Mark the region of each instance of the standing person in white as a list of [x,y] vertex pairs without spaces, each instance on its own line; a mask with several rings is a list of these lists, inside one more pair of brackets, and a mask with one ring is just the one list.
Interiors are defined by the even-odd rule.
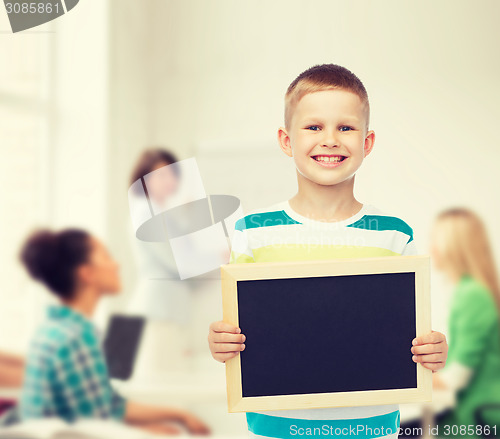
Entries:
[[[190,280],[181,280],[178,271],[172,250],[168,242],[145,242],[132,235],[133,245],[137,267],[138,282],[128,306],[128,313],[144,316],[147,320],[133,377],[148,380],[159,374],[185,370],[191,357],[191,345],[190,322],[192,303],[192,286]],[[162,148],[150,148],[143,151],[137,161],[132,172],[130,196],[145,199],[133,204],[136,210],[138,205],[144,208],[144,217],[151,215],[150,208],[155,212],[161,212],[166,209],[171,198],[176,192],[179,182],[178,167],[169,165],[177,163],[177,157],[171,152]],[[139,191],[135,191],[134,183],[142,179],[146,187],[147,193],[147,201],[141,186]]]

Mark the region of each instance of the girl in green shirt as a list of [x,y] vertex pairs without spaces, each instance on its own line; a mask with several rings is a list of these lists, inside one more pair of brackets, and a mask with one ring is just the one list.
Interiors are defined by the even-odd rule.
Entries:
[[500,437],[500,326],[499,322],[500,296],[499,284],[492,253],[484,224],[474,212],[464,208],[453,208],[441,212],[434,223],[431,242],[431,253],[435,268],[443,272],[454,285],[449,318],[449,343],[448,360],[444,369],[433,375],[433,388],[447,388],[456,392],[456,405],[453,410],[438,420],[438,437]]

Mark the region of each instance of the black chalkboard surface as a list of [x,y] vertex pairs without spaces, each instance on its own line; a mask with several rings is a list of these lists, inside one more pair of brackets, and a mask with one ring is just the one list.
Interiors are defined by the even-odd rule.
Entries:
[[430,303],[428,283],[428,256],[395,256],[391,257],[342,260],[222,265],[222,279],[224,303],[224,320],[240,327],[246,338],[245,349],[240,355],[226,363],[228,386],[229,411],[247,411],[406,402],[430,399],[430,376],[422,366],[412,361],[411,344],[414,337],[430,331]]

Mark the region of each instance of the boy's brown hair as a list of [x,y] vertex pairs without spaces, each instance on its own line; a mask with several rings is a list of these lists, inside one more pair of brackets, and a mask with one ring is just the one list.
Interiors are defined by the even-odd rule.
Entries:
[[307,94],[320,91],[339,89],[349,91],[357,95],[361,100],[365,108],[366,130],[368,130],[369,120],[369,104],[367,92],[361,80],[353,73],[349,70],[341,66],[334,64],[323,64],[313,66],[300,74],[289,86],[285,95],[285,128],[289,129],[294,109],[301,98]]

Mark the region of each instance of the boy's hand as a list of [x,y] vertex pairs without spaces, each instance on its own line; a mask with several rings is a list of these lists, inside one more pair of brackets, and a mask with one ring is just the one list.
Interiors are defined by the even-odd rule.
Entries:
[[420,363],[425,367],[435,372],[440,369],[444,368],[446,362],[448,350],[448,346],[445,335],[439,332],[433,331],[432,332],[414,339],[413,338],[411,352],[414,354],[412,358],[415,363]]
[[209,331],[208,340],[211,353],[214,359],[223,363],[239,354],[245,347],[244,342],[246,338],[241,332],[240,328],[221,321],[211,323]]

